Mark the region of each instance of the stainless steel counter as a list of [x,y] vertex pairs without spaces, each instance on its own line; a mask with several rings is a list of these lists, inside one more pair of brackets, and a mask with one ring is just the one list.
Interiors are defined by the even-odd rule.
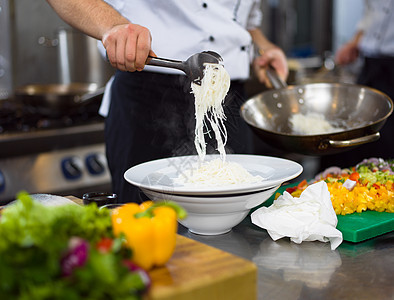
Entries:
[[259,228],[252,224],[249,215],[242,223],[226,234],[215,236],[203,236],[190,233],[186,228],[180,225],[179,233],[187,237],[215,247],[254,262],[258,267],[258,299],[270,300],[279,299],[368,299],[378,300],[394,299],[394,232],[389,233],[360,243],[343,242],[336,250],[332,251],[329,243],[315,242],[305,242],[301,244],[296,244],[287,239],[282,239],[275,242],[271,239],[266,230]]

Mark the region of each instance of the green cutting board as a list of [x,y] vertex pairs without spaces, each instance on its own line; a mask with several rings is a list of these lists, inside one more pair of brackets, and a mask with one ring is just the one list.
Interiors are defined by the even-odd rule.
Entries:
[[[343,235],[343,239],[350,242],[359,242],[390,232],[394,230],[394,213],[370,211],[366,211],[361,213],[356,213],[345,215],[337,215],[338,220],[337,229],[341,231]],[[262,206],[269,206],[274,202],[275,195],[272,196],[272,197],[262,204]],[[286,188],[297,185],[297,184],[280,187],[275,194],[277,193],[283,194]]]
[[390,232],[394,230],[394,213],[382,212],[370,211],[366,211],[361,213],[355,213],[347,215],[338,215],[338,222],[337,229],[341,231],[343,235],[343,239],[347,241],[354,242],[358,242],[381,235]]

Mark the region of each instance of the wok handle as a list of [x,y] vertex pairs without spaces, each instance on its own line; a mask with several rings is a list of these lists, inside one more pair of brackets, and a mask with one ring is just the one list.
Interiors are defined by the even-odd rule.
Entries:
[[287,88],[287,83],[281,79],[275,69],[271,66],[269,66],[266,70],[266,74],[273,87],[276,89],[283,89]]
[[100,95],[104,93],[105,89],[105,87],[101,87],[96,90],[95,91],[84,94],[83,95],[74,97],[74,102],[80,104],[87,102]]
[[375,141],[379,139],[380,138],[380,134],[381,133],[377,132],[376,133],[358,138],[353,139],[349,140],[340,141],[330,140],[328,142],[330,146],[337,148],[349,147],[356,146]]

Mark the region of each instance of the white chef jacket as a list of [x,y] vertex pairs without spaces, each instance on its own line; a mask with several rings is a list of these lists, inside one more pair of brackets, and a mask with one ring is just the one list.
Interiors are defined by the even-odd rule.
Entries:
[[365,31],[360,42],[359,47],[362,54],[369,57],[389,56],[394,57],[394,0],[365,0],[364,14],[357,27],[358,30]]
[[[152,50],[160,57],[184,61],[192,55],[205,50],[215,51],[222,56],[224,65],[232,80],[247,79],[250,73],[250,66],[252,50],[252,39],[247,30],[257,28],[261,25],[262,15],[260,8],[260,0],[132,0],[105,0],[133,23],[141,25],[149,29],[152,36]],[[160,67],[146,66],[143,70],[174,74],[185,74],[178,70]],[[109,92],[110,86],[107,85],[107,89],[100,112],[104,117],[107,113],[109,104]]]

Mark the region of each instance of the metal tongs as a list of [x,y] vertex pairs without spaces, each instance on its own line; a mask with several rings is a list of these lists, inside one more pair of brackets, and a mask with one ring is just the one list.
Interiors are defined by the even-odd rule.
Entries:
[[217,53],[212,51],[203,51],[203,52],[195,54],[190,57],[185,61],[180,61],[158,57],[148,56],[147,65],[165,67],[177,69],[183,71],[195,84],[201,85],[201,81],[204,75],[204,64],[207,63],[219,64],[223,60],[221,56]]

